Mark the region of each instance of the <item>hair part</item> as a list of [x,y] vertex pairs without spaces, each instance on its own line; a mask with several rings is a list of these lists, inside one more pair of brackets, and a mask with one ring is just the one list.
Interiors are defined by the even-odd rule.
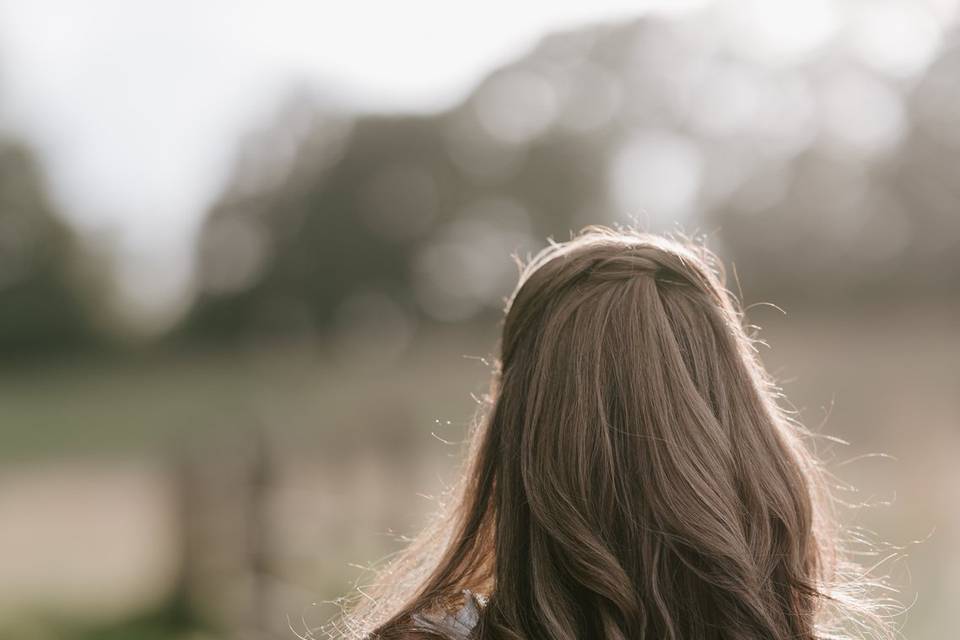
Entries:
[[804,430],[777,405],[778,390],[762,368],[734,297],[724,287],[721,265],[703,245],[624,229],[592,226],[563,243],[552,243],[526,263],[507,307],[489,398],[473,430],[465,471],[447,506],[408,548],[384,568],[368,596],[334,629],[336,637],[372,638],[460,637],[418,622],[417,612],[458,607],[465,589],[489,596],[471,638],[575,640],[579,638],[696,640],[793,638],[799,640],[838,638],[884,635],[885,621],[862,591],[866,578],[849,580],[824,471],[804,442]]

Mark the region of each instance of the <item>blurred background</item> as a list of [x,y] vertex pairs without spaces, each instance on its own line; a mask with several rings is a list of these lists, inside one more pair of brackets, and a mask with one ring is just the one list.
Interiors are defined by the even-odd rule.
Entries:
[[636,223],[649,230],[705,234],[770,347],[761,354],[810,428],[848,442],[816,441],[838,480],[851,536],[878,540],[866,564],[880,563],[910,610],[899,621],[907,638],[950,638],[960,591],[960,10],[957,0],[720,0],[444,3],[299,0],[168,2],[0,0],[0,639],[287,638],[315,633],[368,565],[396,549],[435,506],[434,497],[455,477],[461,441],[487,383],[502,305],[518,274],[512,260],[589,223]]

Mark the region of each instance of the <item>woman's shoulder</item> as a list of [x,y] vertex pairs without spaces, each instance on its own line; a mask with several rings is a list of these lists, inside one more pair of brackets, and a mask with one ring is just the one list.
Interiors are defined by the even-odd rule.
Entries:
[[454,611],[422,611],[414,614],[413,619],[416,624],[427,631],[438,634],[445,638],[464,639],[469,638],[479,622],[481,610],[486,605],[486,600],[483,596],[466,589],[463,592],[463,604]]

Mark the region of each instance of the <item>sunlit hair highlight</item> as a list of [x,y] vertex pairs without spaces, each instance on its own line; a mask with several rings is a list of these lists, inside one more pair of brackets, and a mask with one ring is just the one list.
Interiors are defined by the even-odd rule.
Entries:
[[[823,470],[807,447],[804,431],[778,405],[779,392],[762,368],[734,297],[726,290],[719,262],[701,244],[623,229],[589,227],[567,242],[552,243],[523,266],[519,284],[508,302],[489,398],[474,428],[463,477],[430,527],[381,571],[358,604],[333,630],[338,638],[393,638],[738,640],[884,637],[883,616],[864,594],[868,580],[844,559]],[[456,609],[466,590],[487,596],[478,625],[469,636],[420,624],[416,612]]]

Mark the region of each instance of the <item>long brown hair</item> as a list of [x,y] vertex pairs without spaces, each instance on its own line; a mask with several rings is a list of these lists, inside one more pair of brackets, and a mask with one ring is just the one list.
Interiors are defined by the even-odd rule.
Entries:
[[446,508],[403,554],[385,567],[358,606],[337,626],[340,636],[383,638],[464,637],[419,623],[418,612],[459,607],[465,590],[487,595],[471,637],[482,639],[668,639],[673,640],[846,638],[844,628],[868,636],[864,623],[881,618],[856,595],[863,578],[844,584],[847,573],[824,473],[805,444],[805,431],[778,406],[779,392],[761,367],[734,297],[725,289],[719,262],[702,245],[623,229],[589,227],[568,242],[552,243],[525,265],[507,309],[488,402],[473,430],[465,472]]

